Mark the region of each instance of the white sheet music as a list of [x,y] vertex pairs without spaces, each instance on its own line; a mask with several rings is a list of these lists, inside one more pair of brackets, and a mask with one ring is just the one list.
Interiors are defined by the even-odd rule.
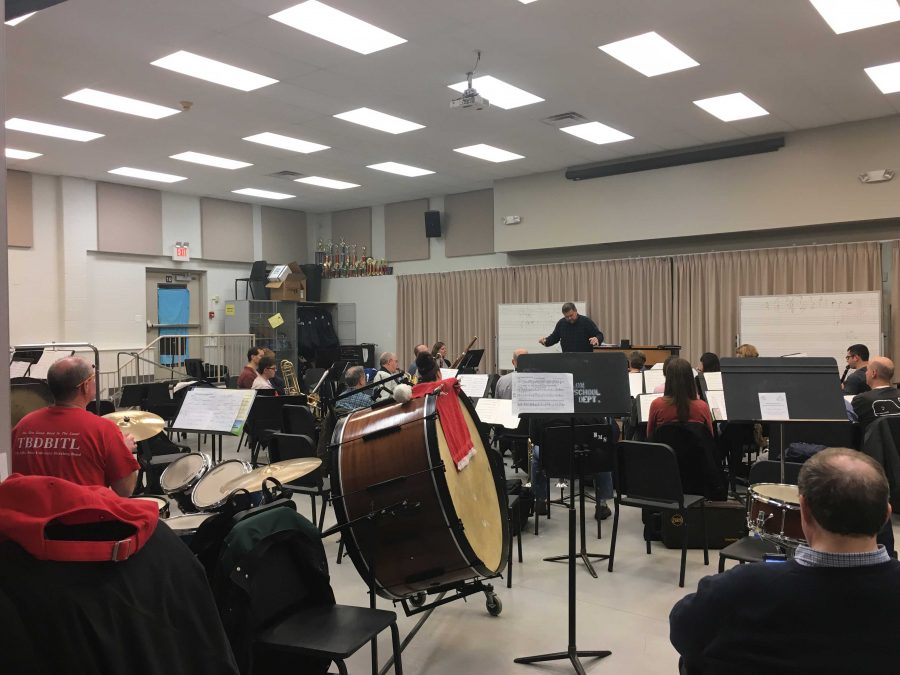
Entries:
[[708,390],[715,391],[723,391],[722,376],[722,372],[704,372],[703,375]]
[[488,382],[489,374],[464,374],[457,376],[462,390],[469,398],[476,399],[484,397]]
[[26,372],[28,371],[28,367],[32,364],[26,361],[12,361],[10,364],[10,378],[22,377],[26,376]]
[[630,395],[634,397],[644,393],[644,386],[643,373],[637,372],[639,373],[629,373]]
[[513,403],[512,408],[513,414],[518,415],[525,413],[574,413],[574,386],[572,373],[517,373],[513,374],[512,399]]
[[197,388],[187,392],[185,398],[173,427],[180,430],[213,431],[228,433],[239,433],[249,411],[256,394],[256,390],[236,390],[205,388]]
[[648,370],[644,372],[645,391],[649,393],[653,393],[655,388],[659,385],[665,385],[665,377],[661,369],[656,369],[654,370]]
[[440,368],[440,375],[441,379],[447,379],[457,377],[458,369]]
[[647,393],[649,394],[644,394],[639,397],[640,408],[640,415],[639,422],[646,422],[649,416],[649,412],[652,401],[663,396],[663,393]]
[[844,398],[847,402],[852,404],[852,401],[855,396],[855,395],[850,394],[852,395],[844,395]]
[[706,393],[708,403],[714,420],[717,421],[727,421],[727,412],[725,402],[724,391],[716,390],[708,390]]
[[499,425],[511,429],[516,429],[519,424],[519,418],[512,411],[512,401],[508,399],[498,399],[480,398],[476,404],[476,412],[479,418],[483,423]]
[[760,409],[760,416],[762,420],[786,420],[790,418],[786,396],[786,392],[759,392],[758,394]]

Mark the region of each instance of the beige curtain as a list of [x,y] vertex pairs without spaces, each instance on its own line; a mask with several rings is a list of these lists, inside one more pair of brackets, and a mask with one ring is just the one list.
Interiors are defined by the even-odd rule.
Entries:
[[[672,279],[670,258],[644,258],[594,262],[500,268],[433,274],[407,275],[398,277],[398,349],[403,363],[411,362],[413,346],[422,342],[430,345],[438,339],[446,342],[453,357],[459,354],[473,337],[478,335],[477,347],[486,349],[482,370],[492,373],[496,368],[497,304],[588,300],[587,313],[603,331],[608,342],[628,338],[635,344],[658,344],[672,341]],[[508,355],[500,355],[500,367],[507,368]],[[553,329],[548,325],[545,335]]]
[[881,265],[880,248],[877,243],[842,244],[674,256],[673,261],[674,288],[673,309],[675,340],[683,346],[682,354],[695,364],[703,352],[710,351],[729,356],[733,354],[738,328],[739,297],[743,295],[863,291],[881,290]]
[[891,243],[892,253],[889,328],[890,332],[888,346],[889,351],[888,356],[895,361],[900,360],[900,241],[895,241]]

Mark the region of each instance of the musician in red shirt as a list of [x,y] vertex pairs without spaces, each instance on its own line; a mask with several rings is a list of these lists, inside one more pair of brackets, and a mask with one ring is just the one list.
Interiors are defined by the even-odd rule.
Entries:
[[45,475],[59,477],[78,484],[108,486],[121,496],[128,497],[134,491],[139,465],[133,454],[136,442],[130,434],[124,436],[113,422],[88,412],[85,406],[96,397],[96,374],[93,366],[82,358],[73,356],[57,361],[48,371],[48,385],[56,402],[53,406],[34,411],[23,418],[12,431],[12,472],[28,475]]

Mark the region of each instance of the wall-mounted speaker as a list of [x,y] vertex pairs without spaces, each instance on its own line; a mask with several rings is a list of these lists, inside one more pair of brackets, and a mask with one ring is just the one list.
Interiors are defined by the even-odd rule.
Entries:
[[442,236],[440,213],[439,211],[426,211],[424,214],[426,238],[438,238]]

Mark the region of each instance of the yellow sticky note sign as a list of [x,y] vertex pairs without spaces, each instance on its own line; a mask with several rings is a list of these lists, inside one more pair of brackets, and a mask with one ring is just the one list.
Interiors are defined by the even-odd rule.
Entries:
[[277,313],[269,318],[268,321],[270,325],[273,329],[278,327],[284,323],[284,319],[280,313]]
[[225,306],[225,315],[228,316],[235,316],[236,312],[235,311],[235,304],[231,303],[226,303]]

